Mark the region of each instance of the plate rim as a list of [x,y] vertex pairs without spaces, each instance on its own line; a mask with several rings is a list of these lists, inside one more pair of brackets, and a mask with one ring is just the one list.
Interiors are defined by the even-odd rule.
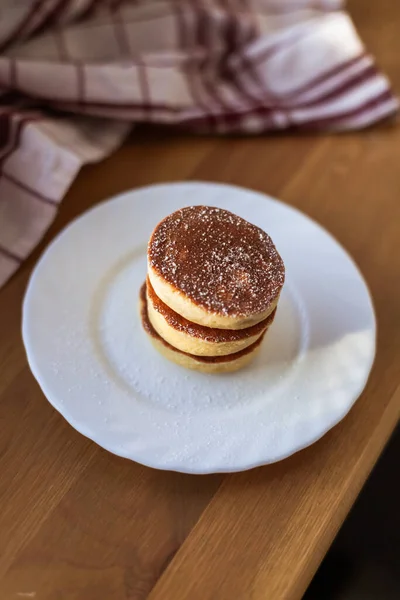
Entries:
[[[72,219],[51,239],[36,262],[31,272],[25,290],[22,306],[21,330],[25,354],[29,367],[45,398],[58,413],[79,433],[110,453],[122,458],[159,470],[198,475],[241,472],[279,462],[314,444],[340,423],[348,414],[362,394],[369,380],[376,355],[377,321],[373,298],[368,284],[355,260],[337,238],[321,224],[300,209],[258,190],[237,185],[218,182],[194,180],[185,181],[161,182],[129,189],[104,199],[90,207],[85,211]],[[369,300],[373,325],[373,345],[370,359],[366,365],[365,374],[358,394],[339,416],[320,432],[302,444],[298,444],[295,449],[280,455],[272,460],[261,459],[243,466],[215,468],[200,468],[194,465],[187,468],[179,461],[165,465],[150,460],[133,458],[126,452],[120,451],[104,442],[99,442],[91,431],[87,430],[84,423],[76,421],[68,412],[65,405],[60,402],[57,406],[54,400],[50,399],[52,394],[46,394],[46,384],[42,381],[32,351],[29,355],[29,339],[27,320],[27,314],[30,297],[39,268],[53,248],[71,228],[90,214],[111,203],[133,194],[161,188],[199,186],[232,190],[232,189],[257,195],[262,200],[267,200],[297,214],[302,218],[312,223],[340,249],[352,265],[364,286]]]

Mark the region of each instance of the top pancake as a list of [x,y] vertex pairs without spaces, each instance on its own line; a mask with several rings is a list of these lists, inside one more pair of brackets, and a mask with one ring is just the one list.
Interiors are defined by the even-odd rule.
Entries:
[[228,211],[219,208],[204,206],[193,206],[178,210],[167,217],[156,227],[149,241],[148,252],[149,267],[156,275],[199,307],[208,312],[228,317],[244,317],[266,313],[270,307],[275,306],[284,282],[285,272],[283,262],[270,237],[261,229]]

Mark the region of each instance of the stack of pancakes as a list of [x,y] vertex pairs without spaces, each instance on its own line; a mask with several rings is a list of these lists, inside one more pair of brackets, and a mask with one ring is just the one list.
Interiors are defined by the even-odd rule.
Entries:
[[264,231],[226,210],[204,206],[192,206],[176,211],[158,224],[150,237],[148,248],[148,273],[146,282],[142,287],[140,296],[142,324],[156,349],[167,358],[185,367],[209,373],[234,371],[246,365],[258,350],[274,318],[285,275],[284,264],[271,239]]

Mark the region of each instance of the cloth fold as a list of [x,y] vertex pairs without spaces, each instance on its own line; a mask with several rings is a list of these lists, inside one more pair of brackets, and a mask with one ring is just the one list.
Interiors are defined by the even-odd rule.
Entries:
[[10,277],[39,241],[54,219],[59,204],[82,164],[99,160],[120,145],[134,121],[168,124],[200,132],[257,134],[279,129],[344,130],[366,127],[395,113],[399,107],[389,83],[365,49],[339,0],[19,0],[0,0],[0,224],[0,287]]

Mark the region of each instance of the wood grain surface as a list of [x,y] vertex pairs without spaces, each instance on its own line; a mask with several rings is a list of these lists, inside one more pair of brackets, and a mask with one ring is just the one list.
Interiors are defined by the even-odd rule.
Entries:
[[[102,164],[85,168],[66,197],[56,221],[40,247],[0,294],[0,600],[31,598],[43,600],[299,600],[344,519],[400,416],[400,251],[400,127],[384,125],[365,132],[334,136],[278,135],[253,139],[193,138],[146,131],[136,132],[125,146]],[[184,179],[211,180],[243,185],[274,195],[304,211],[330,230],[353,256],[367,279],[375,304],[379,328],[377,359],[366,390],[346,419],[315,445],[278,464],[235,475],[191,476],[152,470],[110,455],[73,430],[43,397],[28,368],[20,335],[21,303],[29,274],[46,243],[71,219],[100,200],[127,189],[151,183]],[[364,38],[400,91],[400,7],[396,2],[353,0],[349,7]]]

